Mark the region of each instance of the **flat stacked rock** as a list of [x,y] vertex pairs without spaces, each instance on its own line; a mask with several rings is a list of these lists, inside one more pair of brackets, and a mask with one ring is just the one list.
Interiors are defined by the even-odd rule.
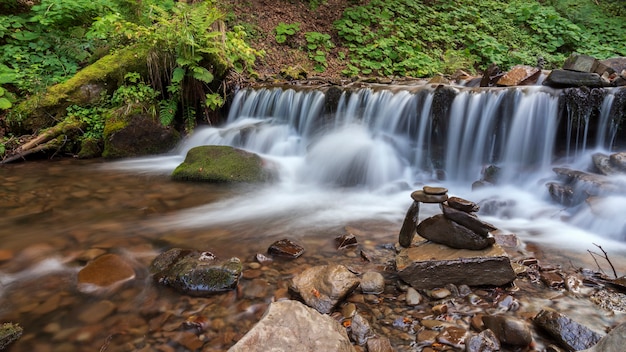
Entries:
[[[480,209],[476,203],[457,197],[448,197],[446,188],[425,186],[422,190],[415,191],[411,195],[414,201],[408,211],[399,235],[400,246],[404,247],[396,256],[396,268],[399,276],[413,287],[419,289],[426,289],[444,286],[451,283],[458,285],[464,284],[469,286],[484,285],[503,285],[512,282],[516,277],[507,254],[496,242],[492,232],[498,229],[494,226],[481,220],[474,214]],[[439,214],[426,219],[418,225],[419,203],[440,203],[443,214]],[[416,232],[426,240],[411,246]]]

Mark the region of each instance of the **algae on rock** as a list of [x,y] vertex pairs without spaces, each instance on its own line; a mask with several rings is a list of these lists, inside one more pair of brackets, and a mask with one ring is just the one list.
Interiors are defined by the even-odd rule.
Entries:
[[239,149],[228,146],[201,146],[193,148],[188,152],[184,162],[179,165],[174,171],[172,175],[174,179],[180,180],[201,181],[219,183],[246,182],[261,182],[269,179],[271,175],[265,167],[262,158],[255,154]]

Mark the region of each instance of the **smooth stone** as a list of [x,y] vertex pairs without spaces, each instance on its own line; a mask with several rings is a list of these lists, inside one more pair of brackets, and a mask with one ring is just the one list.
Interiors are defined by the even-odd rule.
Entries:
[[376,336],[368,338],[366,344],[368,352],[394,352],[394,350],[389,339],[384,336]]
[[451,295],[451,291],[445,288],[437,288],[429,291],[428,290],[428,294],[431,298],[436,299],[442,299],[447,297]]
[[384,291],[385,283],[383,275],[377,272],[370,271],[363,274],[360,284],[361,289],[364,294],[379,294]]
[[594,346],[580,352],[623,352],[626,345],[626,322],[625,322],[612,329],[609,333],[605,336]]
[[88,324],[93,324],[103,320],[116,310],[116,305],[112,302],[108,300],[102,300],[82,309],[78,316],[78,320],[83,323]]
[[455,209],[469,213],[472,212],[477,212],[480,210],[480,206],[476,203],[459,197],[449,197],[447,201],[447,204],[451,207]]
[[468,228],[473,231],[482,236],[488,236],[490,231],[495,231],[497,228],[493,225],[483,221],[472,215],[466,212],[458,210],[444,204],[440,204],[445,217],[455,222]]
[[592,56],[587,55],[575,54],[571,54],[566,60],[563,65],[564,70],[588,73],[595,72],[600,62]]
[[307,305],[314,308],[321,313],[325,314],[329,314],[338,302],[342,300],[359,285],[360,279],[343,265],[324,265],[309,268],[297,275],[291,280],[290,287],[301,296]]
[[411,306],[418,305],[422,302],[423,298],[419,292],[412,287],[409,287],[406,292],[405,299],[406,303]]
[[268,249],[268,254],[277,257],[289,258],[294,259],[300,257],[304,252],[304,248],[298,244],[288,239],[283,239],[273,243]]
[[115,286],[127,281],[134,279],[136,274],[133,268],[126,260],[119,256],[114,254],[105,254],[88,263],[83,269],[78,272],[78,289],[82,292],[92,292],[100,288]]
[[447,194],[448,190],[448,189],[444,187],[440,187],[424,186],[423,188],[423,192],[427,195],[443,195]]
[[410,247],[416,233],[417,224],[419,216],[419,202],[414,201],[407,211],[400,231],[398,240],[401,246],[406,248]]
[[445,215],[439,214],[422,221],[417,227],[417,233],[422,237],[433,242],[446,245],[452,248],[460,249],[479,250],[489,247],[495,243],[495,237],[482,235],[464,226],[445,217]]
[[609,158],[612,165],[617,168],[623,171],[626,171],[626,152],[621,152],[619,153],[615,153],[610,155]]
[[322,351],[355,352],[354,347],[351,343],[344,328],[330,316],[321,314],[314,309],[308,307],[297,301],[285,300],[271,303],[265,314],[257,324],[233,346],[227,352],[256,352],[279,351],[292,351],[296,348],[302,351]]
[[494,332],[500,342],[504,344],[519,346],[529,346],[532,342],[532,334],[529,326],[523,321],[515,317],[502,315],[485,315],[482,319],[486,327]]
[[589,73],[555,69],[550,72],[550,73],[543,82],[544,85],[556,88],[578,87],[585,86],[591,88],[602,87],[607,85],[597,73]]
[[549,334],[558,343],[569,350],[574,350],[576,351],[590,348],[597,344],[602,337],[601,335],[593,331],[585,326],[574,321],[565,315],[549,308],[544,308],[533,318],[533,323]]
[[427,203],[441,203],[445,202],[448,198],[448,195],[446,194],[441,195],[427,194],[422,190],[418,190],[411,193],[411,197],[414,201],[418,202]]
[[601,153],[594,153],[592,156],[592,161],[595,167],[601,174],[609,176],[623,173],[623,171],[619,169],[612,164],[608,155]]
[[475,286],[482,285],[493,285],[498,286],[507,284],[513,281],[516,276],[512,268],[509,257],[499,245],[493,245],[481,250],[454,249],[447,246],[435,243],[426,243],[417,247],[403,249],[396,255],[396,268],[399,276],[413,287],[417,289],[430,289],[438,287],[443,287],[448,284]]

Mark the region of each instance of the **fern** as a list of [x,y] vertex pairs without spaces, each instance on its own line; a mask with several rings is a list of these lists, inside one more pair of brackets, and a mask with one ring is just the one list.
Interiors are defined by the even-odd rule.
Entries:
[[171,125],[174,120],[176,116],[177,109],[178,103],[175,99],[168,99],[159,101],[159,117],[160,121],[163,126],[167,126]]

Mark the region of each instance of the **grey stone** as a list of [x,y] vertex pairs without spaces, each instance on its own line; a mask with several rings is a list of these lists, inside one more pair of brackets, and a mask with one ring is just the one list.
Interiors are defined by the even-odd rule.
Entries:
[[533,320],[534,324],[544,330],[562,346],[570,350],[580,350],[592,347],[600,340],[602,336],[583,325],[576,322],[565,315],[549,308],[543,308]]
[[294,277],[291,282],[291,288],[301,296],[306,304],[316,309],[321,313],[326,314],[330,313],[337,303],[343,299],[359,285],[359,278],[342,265],[324,265],[309,268]]
[[369,338],[366,345],[368,352],[395,352],[388,337],[380,336],[375,336]]
[[399,277],[416,289],[427,289],[439,287],[443,287],[448,284],[475,286],[480,285],[504,285],[513,281],[515,277],[509,258],[499,245],[494,245],[482,250],[475,250],[453,249],[447,246],[435,243],[426,243],[419,246],[403,249],[396,255],[396,267]]
[[608,155],[601,153],[594,153],[592,156],[592,161],[595,167],[601,174],[609,176],[611,175],[615,175],[619,174],[623,172],[612,164]]
[[492,236],[487,236],[479,234],[474,231],[447,218],[443,214],[439,214],[422,221],[417,227],[417,233],[422,237],[436,243],[444,244],[452,248],[478,250],[483,249],[495,243],[495,238]]
[[368,294],[379,294],[384,291],[385,283],[383,275],[377,272],[370,271],[363,274],[360,284],[361,289],[363,293]]
[[420,293],[412,287],[409,287],[406,292],[406,295],[405,300],[407,304],[412,306],[417,305],[421,303],[423,299]]
[[581,352],[623,352],[626,345],[626,323],[622,323],[616,327],[612,330],[605,336],[594,346]]
[[585,86],[591,88],[598,87],[602,87],[607,85],[597,73],[587,73],[563,70],[552,70],[543,83],[544,85],[556,88],[577,87]]
[[617,153],[611,154],[609,158],[612,165],[617,168],[623,171],[626,171],[626,152],[619,152],[621,153]]
[[285,352],[297,350],[302,351],[324,351],[355,352],[354,346],[350,342],[345,330],[340,324],[329,316],[323,315],[299,302],[291,300],[283,300],[271,304],[262,319],[242,338],[227,352],[264,352],[268,351]]
[[497,229],[494,225],[488,223],[481,220],[472,214],[462,211],[456,209],[447,205],[443,204],[441,206],[444,216],[449,219],[468,228],[482,236],[488,237],[489,232],[493,231]]
[[407,211],[401,229],[399,233],[399,244],[403,247],[409,247],[413,240],[416,233],[417,222],[419,215],[419,202],[414,201]]
[[365,345],[368,339],[373,336],[372,330],[370,324],[361,314],[357,313],[352,318],[350,335],[353,341],[354,341],[359,345]]
[[501,343],[510,345],[521,346],[528,346],[532,341],[532,334],[529,326],[523,321],[511,316],[499,315],[488,315],[482,317],[485,327],[493,331]]
[[593,57],[586,55],[573,54],[564,62],[563,69],[571,71],[582,72],[588,73],[595,72],[599,64],[599,61]]
[[477,335],[469,335],[465,342],[466,347],[465,352],[491,352],[500,351],[501,347],[499,341],[495,335],[490,329],[486,329]]

